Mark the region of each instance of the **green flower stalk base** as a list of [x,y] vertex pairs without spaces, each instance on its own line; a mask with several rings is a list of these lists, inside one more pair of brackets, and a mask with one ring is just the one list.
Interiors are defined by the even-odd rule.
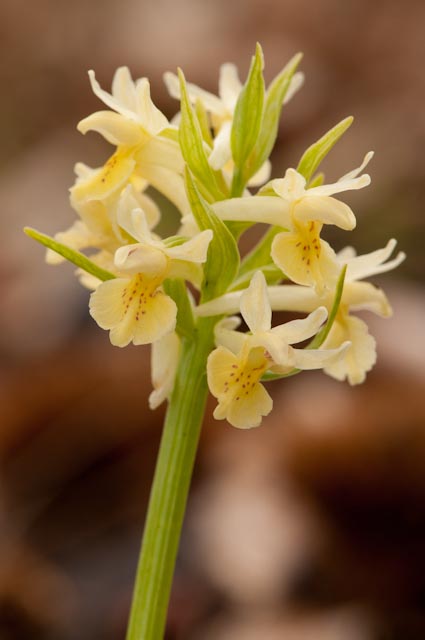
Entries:
[[213,344],[214,319],[208,318],[199,321],[192,340],[185,339],[182,343],[181,355],[174,388],[168,407],[151,494],[137,574],[127,636],[127,640],[157,640],[163,637],[174,568],[192,473],[207,396],[206,361]]

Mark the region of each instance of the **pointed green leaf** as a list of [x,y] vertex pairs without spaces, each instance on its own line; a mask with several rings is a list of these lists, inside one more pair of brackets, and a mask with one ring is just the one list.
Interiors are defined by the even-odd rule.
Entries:
[[213,144],[213,139],[211,133],[210,126],[207,113],[202,101],[198,99],[195,104],[195,111],[200,127],[203,138],[205,142],[208,146],[212,148]]
[[181,120],[179,132],[179,138],[182,154],[191,171],[199,182],[203,195],[211,201],[215,201],[223,199],[226,197],[224,181],[220,173],[215,171],[210,167],[205,149],[203,136],[201,126],[194,110],[190,102],[183,73],[180,68],[178,71],[179,75],[181,96]]
[[163,286],[165,293],[173,299],[177,306],[177,311],[176,332],[182,337],[193,339],[194,321],[191,304],[189,298],[187,288],[184,281],[181,279],[175,278],[177,279],[168,279],[164,281]]
[[344,265],[339,276],[336,288],[332,307],[325,325],[317,334],[306,348],[310,349],[317,349],[324,343],[333,325],[340,304],[343,291],[347,267],[347,265]]
[[275,143],[278,131],[279,120],[284,99],[290,86],[292,78],[302,58],[302,54],[298,53],[293,57],[279,74],[274,79],[267,90],[266,94],[263,118],[259,135],[251,156],[248,161],[248,172],[245,177],[249,180],[261,167],[269,157]]
[[234,195],[239,194],[243,189],[243,181],[247,182],[244,175],[244,166],[257,140],[260,130],[263,117],[264,98],[265,90],[263,74],[264,60],[261,46],[257,44],[255,55],[252,60],[250,69],[246,83],[240,93],[234,112],[231,135],[231,144],[232,154],[235,165],[234,185],[231,190]]
[[237,244],[232,234],[227,227],[216,215],[212,209],[202,197],[189,171],[186,168],[185,179],[187,194],[192,211],[200,230],[212,229],[214,234],[209,246],[207,261],[204,267],[204,279],[201,296],[201,302],[203,303],[221,295],[226,292],[236,275],[239,267],[239,252]]
[[59,254],[83,270],[103,281],[116,278],[116,276],[110,272],[99,267],[83,254],[70,248],[63,244],[55,240],[49,236],[29,227],[25,227],[24,232],[30,237],[36,240],[43,245]]
[[341,121],[325,134],[317,141],[308,148],[303,155],[298,165],[297,170],[306,180],[308,182],[323,160],[336,143],[344,133],[351,125],[354,117],[350,116]]

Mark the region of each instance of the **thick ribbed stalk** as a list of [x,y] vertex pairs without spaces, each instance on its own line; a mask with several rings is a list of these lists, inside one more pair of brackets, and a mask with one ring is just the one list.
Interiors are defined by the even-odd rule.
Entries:
[[127,636],[127,640],[159,640],[163,638],[174,568],[192,473],[207,396],[206,359],[212,347],[214,319],[206,318],[199,321],[192,340],[184,339],[174,388],[169,404],[164,426],[151,493],[142,546],[136,578]]

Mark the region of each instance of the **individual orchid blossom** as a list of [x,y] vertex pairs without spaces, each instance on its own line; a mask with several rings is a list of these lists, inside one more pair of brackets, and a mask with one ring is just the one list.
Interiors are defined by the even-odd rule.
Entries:
[[188,207],[184,189],[182,176],[184,165],[178,143],[170,137],[162,134],[171,127],[167,119],[152,102],[150,95],[150,86],[147,78],[142,78],[134,82],[127,67],[120,67],[114,75],[111,94],[101,89],[93,71],[88,71],[93,93],[114,111],[98,111],[79,122],[78,126],[79,132],[97,131],[110,143],[117,146],[115,153],[109,158],[103,167],[93,170],[83,179],[78,180],[71,191],[72,201],[82,203],[95,200],[102,201],[123,188],[132,180],[142,178],[160,191],[182,211],[187,211]]
[[[117,211],[124,206],[136,208],[140,207],[145,213],[147,222],[150,229],[154,228],[160,219],[160,212],[158,206],[149,196],[135,188],[134,184],[130,184],[127,189],[119,193],[114,193],[103,201],[95,200],[84,202],[77,202],[71,196],[71,204],[80,218],[73,223],[69,229],[58,233],[54,236],[56,240],[76,250],[96,248],[98,252],[90,257],[97,263],[97,256],[102,253],[101,261],[105,267],[105,255],[110,254],[110,263],[113,263],[113,254],[121,245],[126,243],[127,239],[120,228],[117,221]],[[84,180],[93,173],[92,169],[79,162],[75,168],[77,176],[77,181]],[[49,264],[57,264],[63,261],[63,257],[48,249],[46,259]]]
[[[397,242],[393,239],[387,243],[386,247],[365,255],[356,256],[352,248],[346,248],[336,256],[341,269],[346,263],[347,269],[342,295],[337,314],[329,334],[322,346],[329,348],[336,348],[346,341],[350,342],[351,346],[340,359],[325,366],[323,371],[339,380],[347,379],[352,386],[363,382],[368,372],[376,362],[376,341],[369,333],[365,321],[351,315],[351,311],[370,311],[382,317],[391,317],[392,310],[385,293],[377,287],[367,282],[360,282],[361,279],[389,271],[397,267],[405,258],[403,251],[389,261]],[[333,303],[333,293],[329,292],[324,296],[319,296],[312,288],[295,285],[268,286],[268,293],[272,309],[278,311],[294,311],[307,313],[315,309],[322,303],[330,310]],[[198,316],[203,316],[233,313],[238,310],[243,295],[243,291],[236,291],[198,307],[196,311]]]
[[129,237],[138,241],[121,247],[115,252],[114,265],[119,277],[101,283],[90,297],[90,313],[101,328],[110,329],[110,339],[112,344],[122,347],[132,342],[136,345],[152,343],[160,339],[175,329],[177,309],[175,302],[164,293],[161,286],[164,280],[169,277],[198,278],[196,267],[206,260],[208,247],[213,235],[211,230],[205,230],[189,240],[176,246],[168,247],[151,233],[144,213],[140,208],[130,209],[123,207],[118,214],[118,223]]
[[272,400],[260,381],[266,371],[286,373],[295,368],[307,370],[322,368],[339,359],[348,347],[348,343],[340,344],[337,349],[325,350],[312,350],[298,349],[291,346],[315,335],[328,315],[325,307],[318,307],[305,319],[293,321],[271,328],[271,317],[272,313],[264,275],[259,270],[253,277],[249,286],[240,296],[240,311],[250,331],[248,334],[235,331],[240,321],[236,318],[226,319],[220,322],[216,329],[216,340],[218,347],[209,356],[207,366],[208,383],[211,393],[219,400],[213,416],[217,419],[226,419],[234,426],[240,428],[251,428],[259,425],[263,416],[268,415],[272,408]]
[[[236,105],[243,86],[239,78],[237,67],[231,63],[225,63],[220,67],[218,92],[217,96],[191,83],[186,84],[189,98],[194,105],[199,100],[211,117],[211,124],[215,134],[213,142],[213,147],[208,159],[211,167],[216,170],[225,169],[232,171],[231,133],[233,118]],[[164,80],[171,97],[181,99],[180,84],[177,75],[167,71],[164,75]],[[268,160],[249,181],[249,186],[257,186],[263,184],[270,176],[271,166]],[[298,72],[293,76],[288,90],[284,99],[284,105],[288,102],[300,88],[304,81],[304,73]]]
[[356,223],[355,216],[349,206],[332,197],[333,194],[349,190],[360,189],[370,184],[370,178],[368,174],[359,175],[373,155],[370,151],[365,157],[361,166],[340,178],[336,183],[308,188],[304,177],[294,169],[287,169],[284,179],[272,180],[264,189],[269,193],[271,189],[278,196],[256,196],[248,198],[236,198],[216,203],[214,207],[216,213],[224,220],[260,222],[276,225],[285,229],[274,238],[271,250],[271,256],[274,262],[290,280],[302,285],[315,287],[318,293],[333,287],[340,271],[335,252],[328,243],[319,237],[324,224],[333,224],[344,230],[354,229]]

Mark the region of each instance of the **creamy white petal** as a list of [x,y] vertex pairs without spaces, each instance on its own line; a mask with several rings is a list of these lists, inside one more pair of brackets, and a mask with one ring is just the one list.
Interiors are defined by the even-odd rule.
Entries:
[[289,344],[297,343],[310,338],[317,333],[327,318],[328,314],[327,309],[323,306],[316,309],[305,318],[291,321],[278,326],[272,329],[271,332],[282,340]]
[[231,63],[226,63],[220,66],[219,81],[219,95],[229,113],[233,113],[237,101],[242,88],[242,84],[239,78],[237,67]]
[[351,230],[355,228],[356,224],[356,220],[354,214],[348,205],[334,198],[328,196],[324,197],[318,196],[314,197],[306,196],[297,202],[294,209],[294,217],[301,222],[307,223],[310,221],[317,221],[326,224],[333,224],[344,230]]
[[366,282],[347,282],[344,288],[342,299],[342,304],[346,305],[353,310],[367,310],[383,317],[390,317],[392,314],[392,308],[384,292],[370,283]]
[[221,127],[219,132],[214,140],[213,149],[208,159],[210,166],[215,170],[219,170],[232,158],[231,147],[231,127],[232,125],[230,121],[225,121]]
[[365,380],[366,374],[374,365],[376,361],[376,343],[374,338],[369,334],[367,325],[360,319],[356,317],[346,316],[343,322],[336,321],[333,326],[324,346],[328,346],[332,347],[340,344],[342,340],[347,339],[351,340],[351,346],[345,353],[343,358],[337,360],[324,368],[325,373],[338,380],[348,379],[348,382],[352,385],[360,384]]
[[128,67],[122,66],[117,69],[112,80],[112,96],[116,99],[117,103],[122,105],[129,109],[132,112],[136,112],[137,108],[137,102],[134,82],[133,81]]
[[121,145],[132,146],[145,142],[149,139],[141,127],[131,120],[129,120],[121,115],[110,111],[98,111],[82,120],[78,123],[77,128],[83,135],[89,131],[96,131],[112,144],[117,146]]
[[224,318],[216,324],[214,331],[215,342],[217,346],[223,346],[233,353],[236,354],[240,352],[247,341],[247,335],[241,332],[235,330],[241,325],[241,318],[234,316],[226,318]]
[[265,183],[269,180],[271,174],[272,166],[270,160],[266,160],[257,172],[249,179],[248,184],[249,187],[257,187]]
[[239,331],[233,331],[228,329],[224,327],[220,327],[215,332],[216,345],[224,347],[233,353],[237,354],[241,352],[247,342],[248,338],[247,334],[243,333]]
[[117,221],[120,227],[126,231],[131,237],[140,242],[149,242],[151,236],[145,213],[140,209],[138,201],[132,195],[131,187],[129,185],[123,192],[118,203],[117,216]]
[[272,315],[267,290],[267,286],[265,278],[261,271],[257,271],[252,278],[249,286],[242,294],[240,301],[240,307],[241,313],[247,325],[252,333],[267,331],[271,329],[271,319]]
[[335,349],[293,349],[295,367],[304,370],[312,370],[327,367],[342,360],[346,355],[351,346],[351,342],[347,341]]
[[155,409],[165,400],[170,396],[173,388],[178,362],[180,347],[180,340],[175,332],[171,332],[159,340],[153,343],[151,353],[151,372],[152,382],[154,389],[149,396],[149,405],[151,409]]
[[274,190],[280,197],[289,202],[292,202],[306,196],[305,186],[306,188],[306,181],[304,177],[293,168],[287,168],[284,178],[272,180],[268,186]]
[[386,262],[393,252],[397,243],[395,239],[391,239],[384,248],[375,251],[367,254],[353,257],[347,260],[347,280],[359,280],[377,274],[389,271],[397,267],[406,257],[404,252],[400,252],[397,256],[390,261]]
[[95,77],[95,73],[93,70],[89,70],[88,73],[92,89],[96,96],[109,107],[113,110],[119,113],[127,118],[131,120],[135,120],[135,115],[133,111],[129,109],[124,105],[119,102],[119,100],[101,88]]
[[312,288],[296,285],[280,285],[278,286],[272,286],[268,287],[270,303],[274,311],[287,311],[310,312],[320,306],[322,300]]
[[124,246],[119,248],[115,253],[114,262],[117,269],[131,273],[135,273],[148,274],[153,276],[165,273],[168,265],[168,261],[162,250],[145,243],[138,243]]
[[146,78],[141,78],[136,83],[137,105],[137,111],[138,119],[142,126],[152,135],[157,135],[165,128],[169,126],[168,120],[162,112],[156,107],[151,98],[149,80]]
[[345,264],[348,261],[356,257],[356,251],[353,247],[349,246],[347,246],[338,252],[337,255],[338,260],[341,265]]
[[222,220],[228,220],[254,222],[276,225],[286,228],[291,228],[290,208],[288,203],[281,198],[272,196],[250,196],[241,198],[234,198],[227,200],[223,200],[212,205],[215,212]]
[[160,219],[161,215],[160,210],[158,206],[153,199],[144,193],[136,193],[135,196],[139,204],[139,208],[140,208],[144,211],[149,229],[153,229],[158,223]]
[[364,174],[357,178],[341,179],[335,183],[331,184],[314,187],[308,190],[309,195],[314,196],[329,196],[338,193],[350,190],[359,190],[369,185],[371,181],[369,174]]
[[288,103],[292,98],[299,90],[303,86],[305,78],[304,73],[297,71],[293,76],[283,102],[284,105]]
[[374,152],[373,151],[369,151],[365,156],[360,166],[344,175],[340,178],[339,178],[338,182],[343,181],[350,180],[357,177],[364,169],[373,157],[374,156]]
[[156,189],[170,200],[178,209],[184,215],[190,212],[190,208],[185,190],[183,177],[172,171],[163,167],[146,163],[142,165],[139,163],[136,170]]
[[[257,332],[252,335],[248,336],[250,348],[262,347],[271,359],[276,365],[293,368],[294,364],[292,353],[288,344],[278,333],[272,330],[265,332]],[[271,362],[269,366],[273,366]]]
[[143,165],[156,165],[177,173],[184,174],[184,161],[178,143],[162,136],[157,136],[150,139],[137,151],[136,156],[138,164]]
[[196,263],[204,263],[207,258],[208,248],[213,236],[213,231],[209,229],[203,231],[181,245],[169,248],[164,248],[164,253],[171,259],[175,259],[193,262]]

